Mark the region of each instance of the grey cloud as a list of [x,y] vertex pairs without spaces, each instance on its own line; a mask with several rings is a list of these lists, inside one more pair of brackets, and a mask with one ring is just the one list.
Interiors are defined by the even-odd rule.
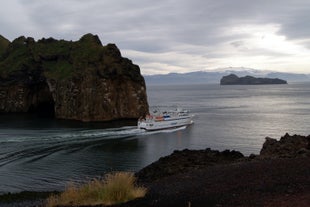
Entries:
[[[35,22],[38,28],[43,28],[42,30],[55,29],[59,24],[68,22],[76,25],[74,32],[78,31],[82,32],[86,32],[97,29],[104,37],[104,32],[114,30],[118,30],[129,31],[133,28],[139,28],[143,36],[145,31],[152,29],[154,37],[165,35],[176,42],[188,42],[192,41],[202,44],[206,44],[222,40],[217,36],[223,36],[220,32],[222,28],[230,27],[231,25],[243,23],[264,23],[272,21],[276,23],[280,23],[283,27],[282,32],[290,36],[294,37],[294,35],[301,36],[307,35],[310,27],[305,26],[310,15],[309,8],[310,4],[306,1],[297,0],[274,0],[276,1],[263,0],[254,2],[246,0],[224,0],[220,1],[206,0],[194,0],[190,1],[184,0],[156,1],[129,1],[125,0],[113,1],[104,1],[94,0],[90,1],[76,0],[68,0],[64,1],[56,0],[52,1],[18,0],[24,6],[33,22]],[[126,34],[122,38],[126,39]]]
[[[222,29],[237,24],[255,23],[262,24],[272,21],[276,23],[280,23],[283,27],[282,32],[290,37],[307,35],[310,27],[303,28],[305,21],[301,22],[296,21],[302,19],[306,20],[310,13],[303,12],[302,18],[298,17],[301,7],[306,8],[303,0],[293,4],[290,0],[275,1],[263,0],[256,2],[245,0],[224,0],[220,1],[202,0],[185,1],[185,0],[155,1],[99,1],[95,0],[91,1],[72,0],[62,1],[57,0],[53,1],[31,1],[23,5],[29,10],[29,14],[33,20],[43,30],[49,30],[54,29],[61,35],[62,31],[56,29],[65,23],[76,25],[72,29],[71,33],[85,33],[98,30],[104,38],[112,31],[124,31],[117,36],[119,42],[129,40],[128,46],[133,36],[129,37],[126,31],[130,34],[130,31],[140,29],[140,36],[146,36],[156,38],[165,36],[166,42],[154,42],[165,45],[167,41],[169,41],[201,45],[202,44],[214,44],[228,40],[231,36],[228,34],[221,34]],[[291,7],[296,6],[296,11]],[[133,41],[133,46],[137,41]]]
[[235,41],[230,43],[231,45],[237,48],[243,46],[245,44],[244,41],[240,41],[242,40],[238,41]]
[[[229,30],[236,26],[250,24],[258,25],[273,24],[281,25],[278,34],[294,40],[309,39],[310,29],[310,0],[261,0],[257,1],[241,0],[222,0],[218,1],[210,0],[159,0],[155,1],[147,0],[123,0],[113,1],[91,0],[47,0],[43,1],[33,0],[10,0],[5,7],[13,10],[17,3],[24,11],[21,17],[18,12],[14,17],[25,25],[18,25],[18,21],[8,23],[6,13],[0,11],[0,26],[10,38],[28,34],[36,38],[49,37],[71,40],[79,39],[83,34],[91,32],[100,36],[101,41],[105,44],[111,42],[116,43],[121,49],[139,51],[147,53],[160,53],[172,51],[194,55],[198,55],[217,58],[225,58],[227,54],[217,50],[219,46],[224,44],[232,46],[242,52],[246,51],[244,39],[248,38],[249,34],[235,34]],[[253,50],[247,52],[255,55],[264,53],[273,57],[278,54],[266,51]],[[187,50],[175,51],[184,46],[189,46]],[[303,41],[304,46],[309,46],[309,42]]]
[[296,14],[290,18],[284,23],[282,24],[282,28],[279,32],[283,34],[287,37],[293,39],[298,39],[309,38],[310,30],[310,7],[310,3],[309,1],[308,9],[303,9]]

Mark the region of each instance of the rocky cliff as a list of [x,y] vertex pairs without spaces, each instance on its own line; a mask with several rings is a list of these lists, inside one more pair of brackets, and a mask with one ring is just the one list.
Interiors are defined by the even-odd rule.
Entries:
[[287,133],[278,141],[275,139],[266,136],[266,140],[260,152],[259,158],[287,158],[306,157],[310,157],[310,136],[294,135],[291,136]]
[[224,165],[254,161],[264,161],[272,159],[285,158],[293,159],[296,158],[310,158],[310,135],[306,136],[298,135],[289,135],[288,133],[281,137],[279,141],[273,138],[268,137],[267,136],[259,155],[252,154],[249,156],[244,156],[241,152],[233,150],[225,150],[221,152],[217,150],[212,150],[208,148],[204,150],[191,150],[185,149],[181,151],[175,151],[170,155],[161,158],[157,161],[140,170],[136,175],[141,181],[148,182],[152,182],[165,177],[199,169],[209,168],[213,166]]
[[287,84],[287,81],[276,78],[258,78],[250,76],[240,77],[234,74],[230,74],[231,75],[223,76],[219,83],[222,85],[252,85],[269,84]]
[[8,41],[10,40],[8,40],[1,35],[0,36],[0,56],[4,53],[8,46],[10,42]]
[[103,46],[97,35],[86,34],[78,41],[74,41],[56,40],[52,38],[44,39],[36,41],[32,38],[20,37],[9,43],[3,39],[4,44],[0,44],[0,112],[10,113],[11,112],[35,112],[42,114],[54,115],[56,118],[86,121],[106,121],[115,119],[136,118],[148,113],[148,107],[145,82],[143,77],[140,72],[140,68],[130,60],[121,56],[119,49],[113,43]]

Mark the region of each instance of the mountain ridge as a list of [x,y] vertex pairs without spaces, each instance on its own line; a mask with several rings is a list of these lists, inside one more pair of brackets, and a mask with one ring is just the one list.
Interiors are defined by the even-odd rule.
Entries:
[[253,76],[263,78],[274,78],[285,79],[288,83],[297,82],[310,82],[310,74],[302,74],[296,73],[280,72],[269,70],[260,70],[249,68],[234,68],[228,67],[230,68],[224,68],[207,71],[197,71],[185,73],[174,73],[162,74],[148,75],[144,75],[145,80],[147,85],[167,85],[190,84],[219,84],[222,77],[228,75],[232,73],[236,74],[238,76]]

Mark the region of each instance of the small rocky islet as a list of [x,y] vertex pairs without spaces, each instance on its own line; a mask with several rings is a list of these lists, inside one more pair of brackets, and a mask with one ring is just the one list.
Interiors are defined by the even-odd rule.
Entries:
[[251,76],[238,77],[238,76],[234,74],[229,74],[231,75],[224,76],[221,78],[220,83],[222,85],[259,85],[278,84],[287,84],[287,82],[288,81],[277,78],[259,78]]

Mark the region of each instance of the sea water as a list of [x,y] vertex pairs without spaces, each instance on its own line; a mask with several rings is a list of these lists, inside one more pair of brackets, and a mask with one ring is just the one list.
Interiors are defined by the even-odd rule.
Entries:
[[231,149],[240,151],[246,155],[253,153],[258,155],[266,136],[278,139],[286,133],[306,135],[310,134],[310,83],[283,85],[232,86],[210,85],[154,86],[147,86],[148,101],[151,107],[180,107],[190,110],[195,116],[193,125],[186,127],[152,132],[136,129],[136,122],[131,120],[106,123],[87,123],[41,118],[30,115],[0,115],[0,193],[25,191],[40,191],[63,190],[67,182],[80,182],[100,176],[111,171],[136,171],[164,156],[171,154],[174,150],[211,148],[217,150]]

